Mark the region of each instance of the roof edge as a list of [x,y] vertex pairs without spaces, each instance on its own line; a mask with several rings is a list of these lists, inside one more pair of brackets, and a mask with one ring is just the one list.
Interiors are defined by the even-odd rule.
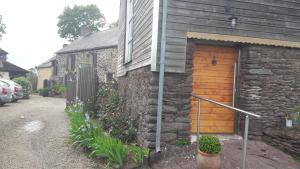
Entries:
[[261,45],[274,46],[285,47],[296,48],[300,48],[300,42],[291,41],[281,40],[272,39],[260,38],[251,37],[241,36],[228,35],[216,34],[207,33],[191,32],[187,32],[187,38],[198,39],[209,40],[222,41],[233,42],[244,43]]
[[92,48],[83,49],[77,50],[73,50],[60,52],[56,52],[56,54],[64,54],[78,52],[86,51],[95,50],[103,49],[107,48],[111,48],[118,47],[117,43],[116,45],[105,46]]

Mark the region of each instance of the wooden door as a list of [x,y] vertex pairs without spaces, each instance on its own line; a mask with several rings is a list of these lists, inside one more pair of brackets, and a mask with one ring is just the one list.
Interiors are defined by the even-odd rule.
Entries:
[[[212,99],[232,106],[233,95],[234,71],[234,66],[236,62],[238,53],[236,48],[224,47],[212,46],[200,45],[195,47],[195,51],[193,61],[194,66],[193,75],[193,93],[202,96],[203,98],[207,98]],[[200,128],[200,133],[234,133],[234,112],[228,109],[218,106],[214,104],[202,101],[201,105]],[[192,123],[192,132],[196,133],[197,129],[197,119],[198,103],[196,98],[192,98],[192,110],[190,116]]]

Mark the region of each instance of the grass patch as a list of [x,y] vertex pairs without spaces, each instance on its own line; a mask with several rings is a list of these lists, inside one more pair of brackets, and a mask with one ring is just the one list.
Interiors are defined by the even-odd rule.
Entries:
[[180,140],[176,140],[176,144],[175,142],[176,146],[181,147],[183,147],[191,145],[191,144],[190,140],[186,139],[178,139]]

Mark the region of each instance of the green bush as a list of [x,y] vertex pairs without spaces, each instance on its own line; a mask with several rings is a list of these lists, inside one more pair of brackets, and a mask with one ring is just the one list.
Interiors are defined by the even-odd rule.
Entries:
[[48,97],[49,95],[50,90],[47,88],[41,88],[43,89],[39,89],[39,95],[43,96],[44,97]]
[[98,137],[102,137],[103,133],[100,127],[101,126],[96,125],[94,122],[86,121],[86,117],[84,113],[84,112],[76,110],[77,111],[69,111],[68,114],[70,118],[70,127],[69,132],[70,130],[70,136],[72,140],[74,145],[79,146],[83,146],[88,148],[92,148],[93,143],[94,143],[96,138]]
[[201,136],[199,140],[199,150],[205,153],[212,154],[218,154],[221,150],[221,144],[218,138],[219,137],[213,136]]
[[111,137],[111,136],[103,134],[101,127],[93,121],[89,119],[89,116],[85,112],[83,108],[83,104],[77,103],[67,107],[65,111],[68,113],[70,120],[70,136],[72,141],[74,145],[79,146],[86,147],[92,150],[91,155],[98,157],[103,157],[101,158],[107,159],[108,165],[114,165],[115,168],[121,168],[124,164],[124,162],[127,156],[129,151],[128,147],[118,140]]
[[57,84],[53,86],[51,90],[52,93],[56,95],[64,94],[66,91],[66,87],[62,84]]
[[175,144],[177,145],[175,146],[182,147],[187,146],[191,145],[191,144],[190,140],[186,139],[180,139],[178,140],[177,140]]
[[22,86],[23,90],[24,97],[22,98],[29,99],[30,95],[32,91],[32,86],[30,81],[24,77],[17,77],[19,78],[14,78],[13,81],[18,84]]

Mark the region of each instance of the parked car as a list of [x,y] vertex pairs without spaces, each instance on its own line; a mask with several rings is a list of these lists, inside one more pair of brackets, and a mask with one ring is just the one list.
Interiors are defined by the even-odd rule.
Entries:
[[0,81],[0,106],[3,106],[4,104],[12,101],[12,91],[7,84],[4,83]]
[[10,80],[0,79],[0,81],[4,83],[9,86],[9,87],[12,91],[12,102],[16,102],[20,99],[22,99],[24,95],[23,94],[23,90],[22,86],[21,86],[18,84]]

